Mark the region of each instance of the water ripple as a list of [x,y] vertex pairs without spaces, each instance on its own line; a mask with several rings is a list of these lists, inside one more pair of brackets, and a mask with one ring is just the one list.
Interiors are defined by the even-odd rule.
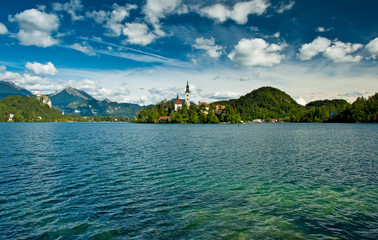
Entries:
[[0,239],[219,239],[378,239],[377,149],[377,125],[359,124],[278,124],[244,125],[240,127],[233,125],[149,125],[125,124],[50,123],[26,124],[0,124],[0,232]]

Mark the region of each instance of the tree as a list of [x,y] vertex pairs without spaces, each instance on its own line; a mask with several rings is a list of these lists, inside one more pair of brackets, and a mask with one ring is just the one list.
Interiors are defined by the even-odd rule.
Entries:
[[199,123],[199,118],[196,108],[193,103],[192,103],[189,108],[189,122],[192,123]]
[[148,109],[144,108],[145,109],[141,109],[137,114],[137,122],[144,123],[146,123],[148,119],[149,111]]
[[158,109],[154,108],[150,111],[150,114],[148,120],[149,123],[155,123],[157,122],[159,118],[159,114]]
[[217,116],[215,115],[213,111],[210,111],[207,117],[208,117],[208,123],[219,123],[219,120]]

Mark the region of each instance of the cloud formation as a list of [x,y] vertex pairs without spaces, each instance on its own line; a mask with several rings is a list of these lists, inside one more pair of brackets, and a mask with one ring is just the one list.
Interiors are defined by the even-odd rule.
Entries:
[[276,8],[277,13],[282,13],[286,11],[291,10],[295,4],[295,1],[289,0],[291,1],[284,1],[280,3]]
[[367,94],[371,94],[370,93],[363,90],[359,90],[361,91],[348,92],[343,94],[338,94],[338,96],[343,97],[350,97],[355,98],[367,95]]
[[282,45],[275,44],[271,44],[267,43],[264,39],[260,38],[248,39],[242,38],[234,48],[234,50],[227,56],[239,66],[255,66],[270,67],[281,62],[281,61],[285,56],[279,53],[286,47],[286,44],[280,44]]
[[56,75],[58,72],[54,65],[50,62],[49,62],[46,64],[42,64],[37,62],[31,63],[32,62],[27,62],[25,66],[28,69],[32,70],[34,74],[38,75],[41,74],[52,75]]
[[147,25],[143,23],[126,23],[126,27],[123,30],[123,34],[128,37],[126,41],[129,43],[138,45],[145,46],[151,43],[156,37],[156,35],[150,32]]
[[377,59],[378,55],[378,37],[376,38],[375,39],[370,41],[366,46],[367,47],[365,47],[368,52],[371,56],[371,58],[376,59]]
[[177,11],[177,9],[181,3],[181,0],[148,0],[143,8],[143,12],[145,15],[146,20],[153,25],[155,34],[161,37],[165,36],[167,34],[161,29],[162,27],[161,26],[160,19],[164,19],[167,16]]
[[29,9],[15,15],[14,17],[10,16],[9,21],[13,22],[17,22],[19,25],[19,31],[17,35],[21,45],[29,46],[33,45],[46,48],[47,47],[58,44],[58,40],[53,38],[51,34],[57,30],[59,26],[59,21],[58,17],[54,14],[49,14],[40,11],[36,9]]
[[86,12],[86,17],[94,19],[97,23],[102,24],[104,24],[103,27],[108,30],[105,33],[105,35],[114,37],[118,37],[121,35],[122,31],[125,27],[123,23],[124,20],[130,15],[130,11],[134,9],[137,9],[137,5],[126,4],[126,6],[121,6],[115,3],[112,6],[113,10],[111,12],[102,10],[98,11]]
[[250,1],[242,2],[238,2],[234,5],[232,9],[230,9],[224,5],[219,3],[214,5],[202,8],[199,13],[203,16],[213,19],[219,22],[224,22],[229,19],[233,20],[239,24],[244,24],[248,22],[248,15],[252,14],[256,15],[260,15],[264,14],[266,10],[270,5],[269,1],[263,0],[252,0]]
[[313,42],[306,44],[302,45],[300,49],[299,50],[299,54],[297,54],[297,57],[301,60],[308,60],[312,58],[320,53],[324,52],[330,46],[331,42],[329,39],[322,37],[317,37]]
[[349,54],[355,52],[363,47],[363,45],[361,44],[344,43],[340,41],[336,41],[329,47],[328,47],[324,53],[324,56],[332,60],[333,62],[338,63],[348,63],[359,62],[362,58],[363,57],[359,55],[355,56]]
[[0,80],[3,81],[7,81],[12,82],[20,86],[29,90],[30,91],[34,91],[38,92],[43,91],[54,91],[63,87],[63,85],[56,83],[52,82],[51,79],[32,74],[26,73],[22,75],[18,73],[7,71],[3,71],[5,72],[0,72]]
[[206,94],[202,97],[208,98],[210,100],[215,101],[233,99],[239,98],[241,95],[240,93],[234,92],[216,92],[214,93]]
[[328,39],[323,37],[318,37],[312,42],[307,44],[303,44],[299,50],[297,56],[301,61],[313,59],[312,58],[321,53],[326,57],[336,63],[346,63],[359,62],[363,57],[359,55],[355,56],[349,55],[355,52],[364,46],[361,44],[344,43],[340,41],[336,41],[332,42]]
[[215,44],[215,41],[213,37],[209,39],[206,39],[202,37],[195,39],[195,44],[192,46],[196,49],[199,49],[206,50],[206,52],[210,57],[218,59],[222,54],[222,51],[221,51],[223,47]]
[[0,22],[0,35],[7,34],[8,33],[8,29],[7,28],[4,24]]
[[82,44],[78,43],[76,43],[72,45],[71,45],[67,47],[84,53],[89,56],[94,56],[97,54],[94,51],[94,50],[88,43],[84,42]]
[[82,5],[81,0],[70,0],[70,2],[67,2],[63,4],[59,3],[53,3],[53,5],[52,6],[54,11],[64,11],[71,15],[71,17],[72,21],[83,20],[84,18],[84,16],[78,15],[78,12],[81,12],[84,6]]

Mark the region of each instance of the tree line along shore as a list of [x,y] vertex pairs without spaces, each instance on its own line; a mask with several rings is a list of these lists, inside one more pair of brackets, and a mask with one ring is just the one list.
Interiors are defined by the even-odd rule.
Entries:
[[264,87],[253,91],[239,98],[225,101],[220,101],[206,105],[202,104],[196,105],[192,103],[189,107],[184,106],[176,110],[172,101],[164,100],[156,104],[142,108],[135,116],[96,116],[64,115],[53,107],[50,107],[41,100],[34,97],[14,96],[9,96],[0,100],[0,122],[67,122],[71,121],[76,122],[123,122],[146,123],[231,123],[252,122],[258,120],[269,122],[298,122],[321,123],[331,122],[348,123],[377,123],[378,107],[378,93],[367,98],[359,97],[351,104],[346,101],[341,99],[329,100],[322,100],[311,102],[304,106],[298,104],[288,95],[280,90],[270,87]]

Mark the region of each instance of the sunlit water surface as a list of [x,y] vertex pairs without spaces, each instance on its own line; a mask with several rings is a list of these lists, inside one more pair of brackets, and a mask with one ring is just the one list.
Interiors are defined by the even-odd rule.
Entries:
[[259,124],[241,125],[155,125],[104,123],[2,123],[0,130],[0,239],[198,239],[378,239],[378,125],[360,124]]

